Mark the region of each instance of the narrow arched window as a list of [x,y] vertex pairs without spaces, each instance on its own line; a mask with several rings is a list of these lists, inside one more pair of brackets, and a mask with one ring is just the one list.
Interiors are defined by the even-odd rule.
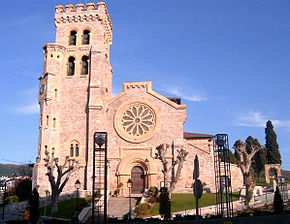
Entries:
[[68,76],[73,76],[75,72],[75,58],[74,57],[70,57],[69,59],[68,66]]
[[70,147],[69,151],[70,157],[78,157],[80,154],[80,150],[79,143],[75,141],[73,141],[71,145],[70,143]]
[[77,32],[75,31],[71,31],[70,34],[69,41],[69,45],[76,45],[77,36]]
[[82,67],[81,74],[83,75],[87,75],[88,74],[89,66],[89,58],[87,56],[83,56],[82,59]]
[[46,118],[46,124],[48,127],[49,123],[49,115],[47,115]]
[[74,146],[75,145],[71,144],[70,151],[70,156],[73,157],[74,155]]
[[89,45],[90,43],[90,31],[88,30],[84,30],[83,35],[83,45]]
[[80,145],[76,144],[75,152],[75,156],[78,157],[79,155],[79,146]]
[[56,118],[53,118],[53,128],[56,128]]

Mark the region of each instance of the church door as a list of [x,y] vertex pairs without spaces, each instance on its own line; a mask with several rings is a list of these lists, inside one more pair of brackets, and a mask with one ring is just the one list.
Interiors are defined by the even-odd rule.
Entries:
[[132,184],[132,194],[139,194],[143,193],[143,192],[145,188],[145,177],[143,168],[139,166],[134,166],[131,172],[131,178],[133,183]]

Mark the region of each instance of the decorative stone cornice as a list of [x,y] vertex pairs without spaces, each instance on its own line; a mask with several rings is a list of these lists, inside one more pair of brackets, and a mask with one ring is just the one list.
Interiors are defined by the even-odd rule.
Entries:
[[109,104],[113,103],[124,95],[126,94],[126,93],[129,89],[138,88],[142,88],[146,89],[146,92],[155,97],[168,104],[173,107],[177,109],[186,109],[186,105],[179,105],[177,104],[165,97],[152,90],[152,82],[150,81],[146,81],[148,82],[139,82],[123,83],[123,92],[118,95],[111,100]]
[[105,3],[103,2],[98,2],[98,7],[93,3],[88,3],[86,8],[84,4],[78,4],[77,3],[76,8],[72,4],[66,5],[66,9],[61,5],[56,6],[55,19],[55,25],[58,26],[59,24],[66,23],[76,23],[86,21],[99,21],[105,26],[106,36],[110,45],[112,42],[112,32],[113,28],[111,20]]

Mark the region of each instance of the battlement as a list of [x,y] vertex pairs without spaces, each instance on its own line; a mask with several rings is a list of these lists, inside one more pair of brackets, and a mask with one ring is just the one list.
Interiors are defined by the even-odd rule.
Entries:
[[65,6],[59,5],[55,7],[56,11],[55,12],[55,25],[58,26],[59,24],[68,23],[79,23],[87,21],[101,21],[105,26],[106,31],[107,35],[111,37],[113,28],[111,20],[105,3],[103,2],[99,2],[96,7],[95,3],[87,3],[86,6],[83,4],[78,4],[75,6],[71,4]]

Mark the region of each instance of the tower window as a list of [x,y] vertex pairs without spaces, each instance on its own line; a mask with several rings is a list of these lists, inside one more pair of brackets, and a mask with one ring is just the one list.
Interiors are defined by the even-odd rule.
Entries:
[[83,35],[83,45],[89,45],[90,43],[90,31],[88,30],[84,30]]
[[82,69],[81,74],[83,75],[87,75],[88,73],[88,71],[89,67],[88,69],[89,65],[89,58],[87,56],[83,56],[82,59]]
[[74,141],[73,140],[73,144],[70,145],[70,157],[78,157],[80,152],[79,144]]
[[73,76],[75,72],[75,58],[74,57],[70,57],[69,59],[68,66],[68,76]]
[[49,115],[47,115],[46,118],[46,124],[48,127],[49,123]]
[[77,32],[75,31],[71,31],[70,34],[69,41],[69,45],[76,45],[77,36]]
[[75,145],[71,144],[70,151],[70,156],[73,157],[74,155],[74,146]]
[[55,98],[57,98],[58,92],[57,88],[56,90],[55,88]]
[[79,146],[80,145],[76,144],[75,152],[75,156],[78,157],[79,155]]
[[56,128],[56,118],[53,118],[53,128]]

